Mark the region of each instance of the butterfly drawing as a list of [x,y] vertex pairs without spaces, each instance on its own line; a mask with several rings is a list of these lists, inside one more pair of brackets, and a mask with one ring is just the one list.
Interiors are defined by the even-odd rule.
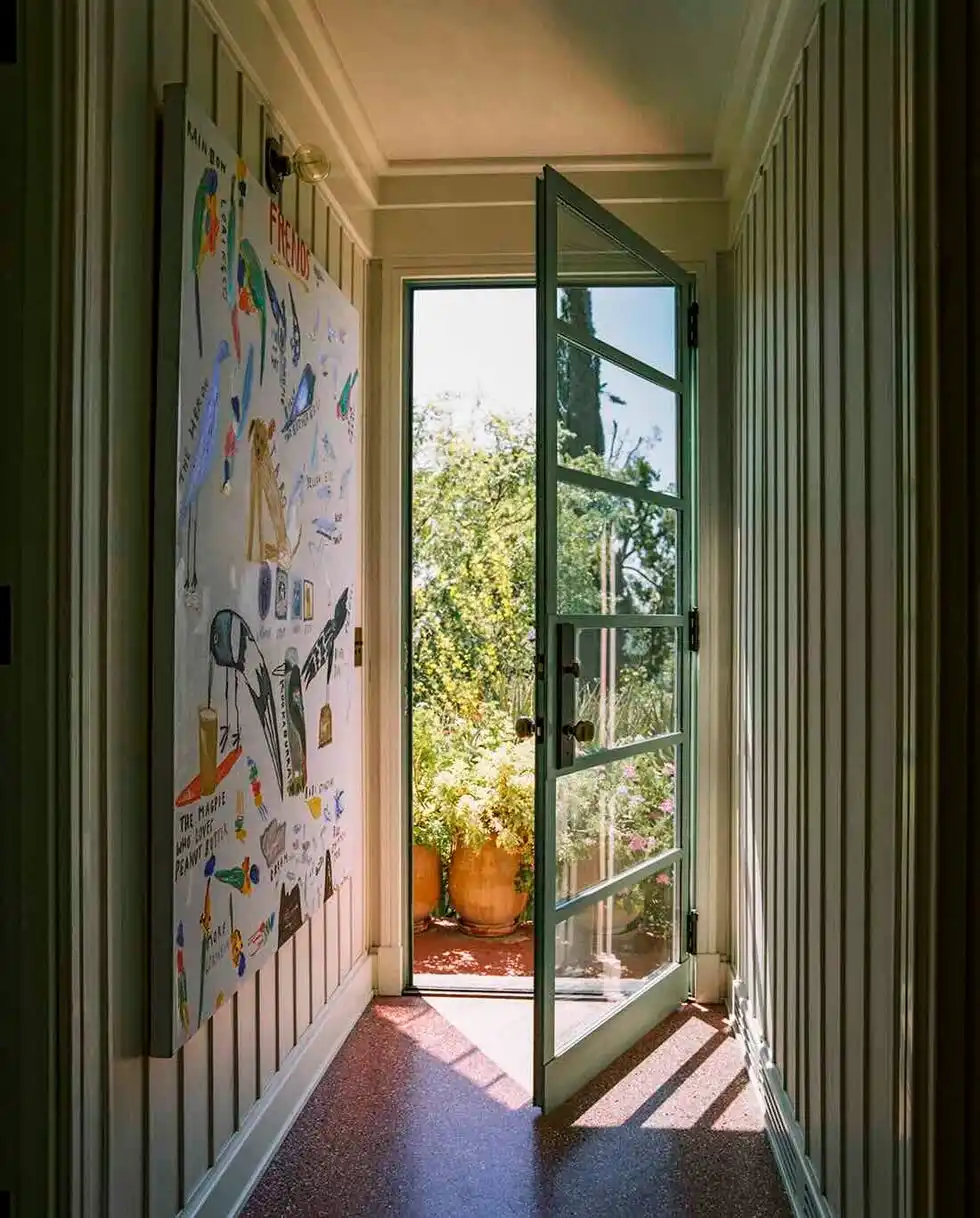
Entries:
[[291,331],[291,352],[293,367],[298,366],[301,358],[301,332],[291,284],[287,284],[290,304],[292,330]]

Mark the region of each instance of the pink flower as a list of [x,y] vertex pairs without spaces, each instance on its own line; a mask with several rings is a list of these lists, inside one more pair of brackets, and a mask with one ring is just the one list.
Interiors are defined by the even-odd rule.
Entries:
[[657,873],[655,878],[657,883],[663,885],[668,885],[670,882],[670,876],[666,873]]
[[674,810],[674,800],[670,797],[666,797],[659,805],[659,809],[666,814],[671,814]]
[[666,762],[664,766],[664,773],[669,776],[673,776],[675,774],[676,770],[675,764],[672,762]]
[[634,852],[641,852],[645,850],[647,845],[646,839],[639,835],[634,834],[629,843],[628,848]]
[[624,766],[623,773],[625,778],[631,780],[636,778],[636,768],[631,764],[627,764]]

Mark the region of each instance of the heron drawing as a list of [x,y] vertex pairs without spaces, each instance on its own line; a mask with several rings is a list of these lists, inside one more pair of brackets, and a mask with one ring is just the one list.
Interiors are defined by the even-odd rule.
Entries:
[[222,339],[216,352],[209,384],[198,423],[196,445],[184,485],[178,521],[178,528],[186,521],[187,531],[187,564],[184,587],[193,589],[197,587],[196,555],[197,551],[198,516],[200,494],[208,476],[215,449],[220,391],[221,364],[230,356],[229,346],[226,340]]
[[218,174],[214,168],[210,167],[204,170],[196,191],[192,225],[191,267],[194,278],[196,321],[199,355],[203,357],[203,341],[200,300],[200,275],[206,258],[215,254],[220,227],[217,211]]
[[[210,653],[208,683],[208,706],[211,707],[213,681],[216,667],[225,669],[225,722],[220,727],[220,746],[223,751],[230,740],[232,748],[240,746],[241,730],[238,696],[239,679],[245,682],[264,735],[277,780],[280,796],[283,792],[283,768],[271,677],[263,655],[247,623],[238,613],[230,609],[222,609],[215,614],[210,627]],[[235,725],[232,733],[230,705],[232,681],[235,715]]]
[[260,327],[260,385],[263,381],[266,349],[267,308],[264,270],[255,250],[248,238],[243,238],[239,246],[236,277],[238,290],[237,304],[232,310],[232,327],[237,356],[240,361],[241,348],[238,316],[239,310],[249,315],[258,314]]

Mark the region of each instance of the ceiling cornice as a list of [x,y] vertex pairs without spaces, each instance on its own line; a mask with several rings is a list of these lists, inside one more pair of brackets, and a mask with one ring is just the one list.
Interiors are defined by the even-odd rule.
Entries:
[[292,12],[293,0],[254,0],[246,5],[239,0],[196,0],[259,95],[277,127],[293,147],[302,142],[321,143],[334,167],[329,179],[317,187],[366,256],[372,255],[373,216],[377,206],[378,178],[359,145],[352,139],[346,113],[319,78],[318,60],[299,34]]
[[[387,175],[379,181],[379,210],[532,205],[535,197],[534,179],[540,174],[543,162],[524,163],[519,169],[461,173],[452,169],[420,175]],[[686,168],[640,168],[592,163],[585,167],[549,162],[599,202],[606,205],[620,203],[723,202],[723,174],[705,163]]]
[[539,173],[546,162],[563,173],[582,172],[620,172],[715,169],[713,157],[706,153],[668,156],[641,155],[624,157],[562,157],[541,159],[535,158],[487,158],[467,160],[445,159],[413,160],[394,160],[387,163],[385,174],[390,177],[405,176],[487,175]]
[[748,9],[729,86],[719,118],[713,156],[714,162],[725,173],[725,194],[731,201],[733,215],[737,217],[741,211],[758,167],[771,138],[788,93],[794,83],[801,54],[823,0],[755,0]]

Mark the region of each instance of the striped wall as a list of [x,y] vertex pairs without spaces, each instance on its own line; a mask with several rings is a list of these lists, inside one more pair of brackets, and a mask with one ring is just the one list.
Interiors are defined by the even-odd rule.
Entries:
[[[365,953],[364,882],[360,871],[340,885],[330,902],[170,1060],[144,1058],[146,805],[137,774],[147,731],[137,684],[123,697],[109,689],[107,828],[104,850],[106,960],[104,978],[108,993],[108,1123],[102,1167],[109,1214],[125,1218],[171,1218],[183,1209],[226,1214],[230,1208],[205,1203],[215,1163],[225,1163],[239,1140],[235,1135],[281,1083],[292,1055],[331,1020],[324,1008],[344,999],[344,985]],[[132,227],[156,207],[152,148],[155,107],[165,83],[182,80],[259,177],[264,137],[275,130],[275,120],[193,0],[126,0],[115,5],[114,122],[110,138],[111,194],[106,282],[109,314],[108,532],[118,540],[107,556],[107,666],[111,675],[142,647],[149,575],[149,411],[153,275],[150,243]],[[366,259],[332,211],[326,195],[290,176],[284,188],[283,210],[355,307],[363,307]],[[98,1179],[82,1184],[92,1213],[102,1212]],[[267,1121],[255,1141],[274,1146],[283,1122]]]
[[907,378],[907,106],[906,7],[869,0],[826,0],[818,15],[780,121],[738,225],[734,257],[736,438],[734,632],[736,765],[735,999],[757,1074],[764,1084],[778,1156],[801,1213],[870,1218],[908,1213],[905,1137],[906,870],[909,864],[906,741],[911,737],[908,557],[911,500]]

